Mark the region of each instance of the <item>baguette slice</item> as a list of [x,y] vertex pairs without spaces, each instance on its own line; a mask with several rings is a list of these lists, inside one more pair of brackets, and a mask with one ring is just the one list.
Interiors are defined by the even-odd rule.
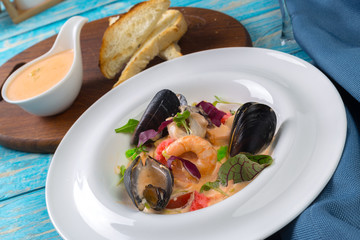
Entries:
[[103,37],[100,52],[99,63],[100,69],[104,76],[109,79],[114,78],[116,74],[120,72],[131,57],[139,47],[153,31],[157,23],[161,17],[166,11],[170,5],[170,0],[150,0],[148,1],[139,3],[133,7],[126,13],[120,17],[117,21],[109,26],[106,30]]
[[175,42],[171,44],[167,47],[167,48],[163,50],[159,53],[159,57],[163,59],[164,60],[170,60],[179,57],[183,56],[181,52],[180,46],[176,43]]
[[117,16],[113,16],[108,18],[109,23],[109,27],[110,26],[116,22],[120,17],[119,15]]
[[[166,48],[159,53],[159,57],[165,61],[173,59],[184,55],[181,53],[181,49],[179,45],[175,42],[171,44]],[[109,26],[110,26],[116,22],[118,20],[120,16],[111,16],[113,17],[109,17],[108,22],[109,20]]]
[[[166,48],[159,53],[159,57],[164,60],[170,60],[178,57],[183,56],[181,52],[180,46],[175,42],[171,44]],[[116,22],[119,18],[121,16],[111,16],[113,17],[109,17],[108,22],[109,20],[109,26],[110,26]]]
[[142,46],[136,51],[127,64],[124,70],[123,70],[119,79],[115,84],[114,87],[143,70],[152,59],[174,42],[178,41],[184,34],[187,29],[187,24],[184,17],[180,11],[176,10],[167,10],[163,15],[157,24],[154,30],[146,40]]

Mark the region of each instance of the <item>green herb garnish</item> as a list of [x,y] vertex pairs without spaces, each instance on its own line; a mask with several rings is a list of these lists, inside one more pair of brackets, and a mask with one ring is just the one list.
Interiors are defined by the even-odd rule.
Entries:
[[129,119],[127,123],[123,126],[114,130],[116,131],[114,132],[119,133],[133,133],[135,130],[139,122],[138,120],[134,119]]
[[220,180],[217,180],[213,182],[208,182],[203,185],[200,190],[200,194],[201,193],[204,191],[208,191],[212,189],[219,192],[224,195],[228,196],[228,194],[227,194],[219,188],[220,184]]
[[151,208],[148,202],[145,202],[144,205],[146,209],[150,209]]
[[227,156],[228,148],[228,146],[222,146],[218,149],[217,154],[217,161],[219,161],[219,162],[224,158]]
[[178,127],[184,127],[188,135],[192,134],[191,133],[191,129],[189,128],[187,123],[186,120],[190,115],[190,112],[187,110],[186,110],[182,113],[178,113],[173,117],[173,121],[177,124]]
[[216,100],[212,103],[215,107],[218,103],[229,104],[236,104],[243,105],[240,103],[226,101],[217,96],[214,96]]
[[126,170],[126,168],[123,164],[122,166],[121,164],[120,171],[119,175],[120,179],[118,183],[118,185],[122,183],[124,179],[124,175]]
[[128,150],[125,152],[125,156],[130,159],[133,160],[142,152],[148,152],[145,146],[141,145],[142,146],[132,148]]
[[267,155],[257,155],[243,154],[239,154],[231,158],[230,158],[220,167],[218,175],[221,185],[227,186],[228,181],[232,180],[236,183],[247,181],[251,180],[265,168],[271,164],[273,160],[271,156]]

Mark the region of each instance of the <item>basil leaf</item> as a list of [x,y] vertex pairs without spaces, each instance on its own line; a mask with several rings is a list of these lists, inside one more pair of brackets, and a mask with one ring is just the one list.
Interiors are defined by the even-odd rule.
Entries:
[[116,133],[133,133],[135,130],[139,122],[138,120],[134,119],[129,119],[127,123],[121,127],[116,129],[115,130]]
[[228,146],[222,146],[218,149],[217,154],[217,161],[219,161],[219,162],[224,158],[227,156],[228,148]]
[[265,168],[271,164],[273,160],[271,156],[263,155],[257,155],[257,156],[246,154],[239,154],[229,159],[220,167],[219,171],[218,176],[222,185],[227,186],[228,181],[232,180],[236,183],[253,180],[252,179]]

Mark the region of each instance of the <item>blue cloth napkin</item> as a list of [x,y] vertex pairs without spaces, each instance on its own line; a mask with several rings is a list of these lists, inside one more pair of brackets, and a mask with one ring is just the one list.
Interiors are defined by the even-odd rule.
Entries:
[[317,198],[300,216],[279,232],[282,239],[360,239],[360,0],[308,0],[304,1],[294,0],[285,0],[292,24],[295,40],[314,61],[314,64],[330,78],[338,89],[345,104],[348,123],[347,136],[344,151],[337,169],[330,181],[322,192]]

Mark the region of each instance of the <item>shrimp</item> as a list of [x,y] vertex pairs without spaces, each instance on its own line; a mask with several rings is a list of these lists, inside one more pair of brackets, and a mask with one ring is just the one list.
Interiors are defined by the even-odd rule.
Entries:
[[[171,155],[180,157],[185,155],[187,159],[193,162],[197,167],[202,177],[211,176],[214,171],[216,167],[217,156],[217,152],[210,142],[200,137],[193,135],[189,135],[178,139],[170,145],[165,149],[166,155],[171,156]],[[174,178],[175,176],[176,173],[174,171]],[[195,154],[197,156],[191,156]]]

